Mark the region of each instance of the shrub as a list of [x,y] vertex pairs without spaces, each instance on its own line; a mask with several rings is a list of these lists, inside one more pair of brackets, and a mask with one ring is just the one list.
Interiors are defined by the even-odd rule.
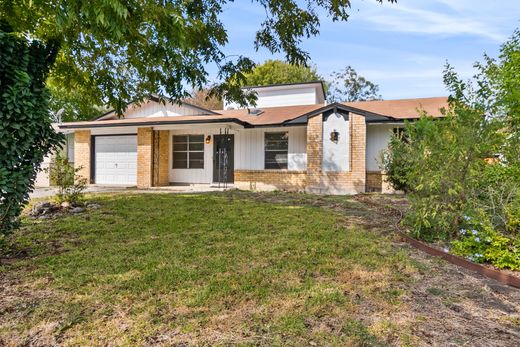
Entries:
[[62,139],[61,135],[56,133],[52,128],[48,108],[48,93],[44,85],[47,74],[56,54],[53,44],[46,45],[36,41],[28,41],[25,35],[17,35],[13,33],[0,20],[0,176],[0,243],[4,235],[19,226],[19,217],[23,206],[28,202],[29,192],[33,189],[36,173],[45,155],[57,147]]
[[465,222],[459,231],[460,236],[459,239],[452,242],[452,253],[463,256],[476,263],[483,263],[488,262],[499,268],[508,268],[514,270],[520,270],[520,240],[502,235],[493,230],[490,224],[481,222],[486,216],[482,214],[477,218],[473,218],[465,215]]
[[448,109],[443,112],[444,118],[434,119],[424,115],[417,121],[405,125],[406,142],[394,137],[390,142],[388,153],[383,158],[383,167],[395,188],[404,190],[409,194],[410,207],[403,221],[415,237],[429,241],[444,240],[452,243],[454,253],[465,256],[476,262],[488,262],[502,268],[520,269],[520,108],[517,95],[520,79],[517,73],[520,63],[520,31],[516,31],[512,39],[504,45],[498,62],[487,57],[484,64],[475,64],[479,72],[472,81],[465,82],[447,65],[443,80],[451,92]]
[[520,237],[520,191],[516,197],[505,209],[506,220],[507,222],[506,226],[506,231],[510,232],[514,237]]
[[501,163],[494,163],[496,164],[486,166],[484,170],[482,179],[478,183],[477,192],[476,207],[486,211],[496,229],[500,230],[510,235],[516,236],[520,236],[520,168],[512,165],[505,165]]
[[382,164],[382,170],[386,173],[388,181],[392,185],[394,189],[406,192],[411,191],[410,182],[410,173],[409,168],[413,167],[413,163],[411,155],[412,153],[409,143],[405,142],[401,137],[395,134],[391,137],[387,151],[383,152],[381,160]]
[[83,194],[87,184],[87,180],[78,174],[82,167],[76,168],[70,163],[66,157],[61,154],[57,154],[55,161],[51,167],[51,180],[58,186],[58,192],[56,196],[56,202],[58,203],[67,202],[74,205],[80,202],[83,198]]

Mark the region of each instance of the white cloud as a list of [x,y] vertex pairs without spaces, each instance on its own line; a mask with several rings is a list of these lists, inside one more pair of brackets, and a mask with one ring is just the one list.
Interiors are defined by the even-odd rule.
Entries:
[[442,0],[437,0],[436,6],[432,7],[421,1],[417,1],[412,4],[405,1],[399,2],[395,5],[377,6],[367,6],[360,17],[361,20],[375,24],[375,28],[380,31],[388,31],[446,36],[471,35],[502,43],[510,33],[504,33],[501,25],[502,17],[508,16],[512,13],[486,13],[486,8],[480,8],[478,3],[473,3],[473,8],[469,8],[467,3]]

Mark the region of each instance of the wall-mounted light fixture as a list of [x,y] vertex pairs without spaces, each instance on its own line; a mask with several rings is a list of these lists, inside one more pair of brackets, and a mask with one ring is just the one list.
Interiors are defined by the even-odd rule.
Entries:
[[335,143],[338,143],[339,139],[339,133],[335,128],[330,134],[330,140]]
[[205,144],[210,144],[211,142],[211,135],[207,135],[207,137],[205,139]]

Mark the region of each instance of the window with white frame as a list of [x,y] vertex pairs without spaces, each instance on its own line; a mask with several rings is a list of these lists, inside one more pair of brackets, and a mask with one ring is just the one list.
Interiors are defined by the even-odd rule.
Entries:
[[265,135],[265,152],[264,169],[288,169],[288,132],[266,132]]
[[204,135],[173,135],[173,169],[204,169]]

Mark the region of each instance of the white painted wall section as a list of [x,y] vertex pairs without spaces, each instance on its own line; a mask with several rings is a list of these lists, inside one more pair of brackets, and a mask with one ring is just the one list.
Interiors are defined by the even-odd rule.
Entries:
[[[324,172],[343,172],[349,170],[350,140],[349,125],[349,121],[339,114],[331,114],[323,123],[323,156],[322,167]],[[338,141],[334,143],[331,139],[331,133],[335,131],[339,133]]]
[[69,161],[69,162],[73,163],[74,161],[74,133],[72,133],[66,135],[66,154]]
[[288,89],[290,88],[282,90],[269,90],[259,89],[257,90],[258,96],[257,106],[258,108],[282,106],[305,105],[311,105],[317,103],[316,91],[315,88],[298,88]]
[[306,146],[306,127],[302,126],[300,127],[288,127],[262,128],[238,130],[235,134],[235,169],[250,170],[264,170],[264,154],[265,132],[288,132],[289,139],[288,148],[288,170],[306,170],[307,163]]
[[170,175],[170,182],[177,183],[212,183],[213,167],[213,135],[219,133],[218,129],[204,129],[200,130],[194,129],[187,129],[174,130],[170,131],[170,136],[179,135],[199,135],[203,134],[205,139],[207,135],[211,135],[211,144],[204,144],[204,168],[200,169],[172,169],[173,161],[173,138],[170,139],[169,159]]
[[366,171],[373,171],[377,172],[381,171],[381,156],[383,151],[387,149],[391,137],[393,133],[393,128],[397,127],[397,125],[379,124],[367,124],[367,131],[366,162]]
[[[232,129],[228,132],[234,135],[234,170],[264,170],[264,145],[266,132],[289,132],[288,155],[288,170],[306,170],[307,163],[306,146],[306,127],[300,126],[298,127],[256,128],[252,129]],[[212,183],[213,175],[213,147],[214,135],[218,135],[220,132],[219,128],[197,130],[196,129],[174,130],[170,130],[170,136],[176,135],[203,134],[205,139],[208,135],[211,135],[211,144],[204,144],[204,169],[172,169],[172,147],[169,150],[170,182],[177,183]]]
[[[309,105],[320,104],[324,102],[321,84],[317,83],[315,84],[285,85],[277,86],[270,86],[254,88],[249,89],[249,91],[255,91],[257,94],[256,108],[262,108],[301,105]],[[224,109],[236,109],[240,108],[238,104],[225,102]]]
[[51,182],[50,181],[50,168],[53,160],[54,154],[50,154],[46,156],[45,156],[40,166],[40,170],[37,173],[34,185],[36,186],[34,187],[49,187]]

